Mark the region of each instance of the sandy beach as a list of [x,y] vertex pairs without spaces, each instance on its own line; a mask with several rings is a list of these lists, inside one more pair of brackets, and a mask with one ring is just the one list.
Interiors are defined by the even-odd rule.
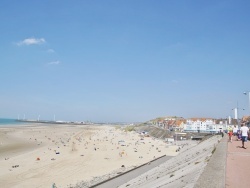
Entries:
[[31,187],[51,187],[54,182],[57,187],[68,187],[83,181],[89,181],[101,176],[108,175],[112,176],[112,173],[122,172],[164,155],[173,156],[179,154],[176,152],[177,146],[167,146],[163,141],[149,137],[141,138],[137,132],[126,132],[114,126],[80,125],[63,125],[30,124],[20,127],[0,127],[0,167],[1,165],[0,177],[1,187],[24,187],[28,188]]

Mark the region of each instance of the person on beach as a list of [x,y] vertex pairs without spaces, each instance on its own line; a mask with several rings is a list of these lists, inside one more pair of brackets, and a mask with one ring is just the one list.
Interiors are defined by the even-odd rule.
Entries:
[[232,142],[232,137],[233,133],[231,129],[228,134],[229,138],[229,141]]
[[249,129],[250,128],[246,127],[245,122],[241,127],[240,131],[241,133],[242,144],[242,148],[246,149],[245,144],[246,141],[247,143],[248,137]]

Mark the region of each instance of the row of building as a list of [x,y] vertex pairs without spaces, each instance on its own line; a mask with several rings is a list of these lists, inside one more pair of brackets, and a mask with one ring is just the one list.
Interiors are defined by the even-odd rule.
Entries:
[[158,118],[154,120],[151,120],[150,123],[156,126],[160,127],[164,129],[177,131],[186,132],[211,132],[216,133],[218,132],[225,131],[234,126],[239,126],[241,122],[242,123],[246,123],[249,127],[250,125],[250,116],[245,116],[240,120],[233,119],[229,117],[228,119],[223,119],[203,118],[191,118],[185,119],[181,117],[179,117],[173,116],[175,117]]

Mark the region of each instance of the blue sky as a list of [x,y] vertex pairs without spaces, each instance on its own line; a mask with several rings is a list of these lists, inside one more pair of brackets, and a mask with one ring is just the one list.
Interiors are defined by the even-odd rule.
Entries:
[[250,2],[246,0],[238,1],[225,0],[215,1],[182,1],[158,0],[94,1],[43,0],[39,1],[13,1],[1,0],[0,5],[0,78],[1,82],[0,97],[0,117],[17,118],[17,116],[35,119],[40,115],[41,119],[52,120],[55,114],[57,120],[65,120],[78,121],[88,120],[96,122],[124,122],[145,121],[161,116],[203,117],[224,118],[229,115],[233,115],[232,108],[238,106],[247,110],[239,110],[239,116],[249,114],[248,96],[243,95],[243,91],[250,91]]

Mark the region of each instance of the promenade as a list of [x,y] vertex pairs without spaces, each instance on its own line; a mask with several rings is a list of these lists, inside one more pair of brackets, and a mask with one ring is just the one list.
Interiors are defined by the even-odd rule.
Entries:
[[244,143],[247,149],[241,148],[242,142],[237,140],[234,135],[232,142],[228,142],[228,136],[229,135],[225,134],[220,143],[216,148],[216,150],[202,174],[194,187],[197,188],[233,188],[237,187],[244,188],[249,188],[250,186],[249,174],[250,170],[250,142]]
[[241,148],[242,144],[240,140],[238,141],[237,142],[236,137],[233,137],[233,139],[232,143],[228,142],[227,154],[226,169],[226,188],[233,188],[237,187],[244,188],[249,188],[250,186],[250,143],[249,141],[245,143],[245,147],[248,149]]

